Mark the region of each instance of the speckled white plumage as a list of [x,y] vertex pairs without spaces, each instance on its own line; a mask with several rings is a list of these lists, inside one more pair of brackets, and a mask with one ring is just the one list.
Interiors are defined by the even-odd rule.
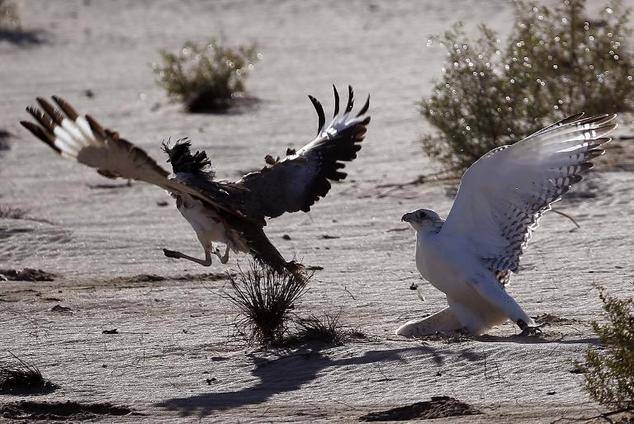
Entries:
[[436,331],[465,329],[474,334],[481,334],[509,318],[524,329],[534,327],[535,323],[506,291],[505,286],[512,271],[517,273],[520,257],[543,213],[567,191],[571,185],[581,180],[580,174],[592,167],[591,160],[603,153],[601,146],[611,140],[605,136],[616,128],[615,115],[606,115],[584,118],[579,114],[562,120],[510,146],[502,146],[484,155],[467,170],[462,178],[457,196],[445,222],[435,212],[423,209],[405,215],[403,219],[411,224],[417,232],[416,253],[416,265],[422,276],[436,288],[446,294],[449,308],[425,320],[408,322],[397,330],[398,335],[413,337]]

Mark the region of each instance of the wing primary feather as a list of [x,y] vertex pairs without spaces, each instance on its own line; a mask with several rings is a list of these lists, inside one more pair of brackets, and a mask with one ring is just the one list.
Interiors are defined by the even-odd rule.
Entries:
[[79,115],[75,110],[70,104],[60,97],[56,96],[52,96],[52,98],[62,111],[73,121],[77,119]]
[[85,116],[90,126],[93,133],[97,133],[101,138],[105,138],[106,136],[105,130],[103,128],[93,117],[87,114]]
[[605,150],[601,149],[591,149],[593,150],[589,150],[586,156],[586,159],[590,160],[591,159],[601,156],[605,153]]
[[576,121],[580,119],[584,116],[584,112],[581,112],[567,117],[543,128],[530,135],[528,138],[539,135],[556,127],[568,124]]
[[31,132],[35,136],[57,152],[61,154],[61,150],[54,144],[54,139],[42,128],[31,122],[27,121],[20,121],[21,125]]
[[345,111],[345,113],[349,113],[352,109],[354,104],[354,95],[352,87],[349,84],[348,89],[348,100],[347,105]]
[[56,124],[61,126],[62,122],[64,118],[59,111],[55,110],[51,104],[41,97],[37,97],[36,99],[38,103],[41,107],[48,115],[51,120]]
[[318,135],[321,131],[325,123],[325,116],[323,108],[321,104],[317,99],[310,95],[308,95],[309,98],[317,112],[319,120],[317,133]]
[[333,83],[334,98],[335,100],[334,105],[334,109],[333,118],[336,117],[339,111],[339,103],[340,99],[339,98],[339,94],[335,85]]
[[594,167],[594,164],[590,162],[585,162],[581,164],[580,167],[579,171],[576,172],[580,173],[584,173]]
[[34,107],[28,106],[26,109],[27,111],[51,136],[53,139],[54,127],[54,123],[45,115],[41,111]]
[[356,116],[357,117],[359,117],[366,113],[369,107],[370,98],[370,94],[368,94],[366,101],[364,104],[364,105],[361,110],[360,110]]

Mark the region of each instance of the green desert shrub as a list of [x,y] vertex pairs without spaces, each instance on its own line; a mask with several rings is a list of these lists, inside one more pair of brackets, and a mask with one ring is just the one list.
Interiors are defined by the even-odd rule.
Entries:
[[206,43],[195,43],[188,40],[177,53],[160,50],[161,62],[153,64],[153,69],[157,77],[158,82],[166,91],[170,98],[184,104],[187,111],[192,112],[211,112],[224,110],[231,106],[232,102],[236,97],[245,93],[245,83],[249,73],[260,58],[255,45],[232,47],[223,46],[218,40],[214,39]]
[[602,345],[600,349],[589,348],[585,357],[585,363],[577,364],[584,375],[585,381],[584,387],[591,397],[601,404],[616,410],[634,410],[634,298],[620,299],[609,296],[601,289],[600,294],[607,320],[604,325],[593,321],[592,326],[599,338]]
[[608,2],[602,9],[598,18],[591,18],[585,14],[585,0],[564,0],[554,8],[521,1],[516,2],[516,15],[514,29],[506,43],[499,40],[495,32],[484,25],[480,25],[480,35],[475,39],[468,39],[460,22],[441,36],[433,38],[447,49],[448,55],[442,77],[435,85],[431,96],[420,101],[420,112],[438,132],[425,136],[422,141],[427,153],[450,170],[460,173],[486,152],[497,146],[513,143],[548,124],[572,114],[582,111],[590,115],[634,110],[634,61],[631,48],[632,29],[628,26],[630,9],[626,9],[617,1]]

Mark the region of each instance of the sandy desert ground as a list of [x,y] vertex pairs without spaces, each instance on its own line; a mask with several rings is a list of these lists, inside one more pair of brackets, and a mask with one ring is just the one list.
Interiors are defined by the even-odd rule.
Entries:
[[[441,422],[547,422],[596,414],[597,407],[581,389],[582,376],[570,372],[587,347],[598,342],[588,323],[600,316],[601,307],[594,284],[605,285],[614,296],[631,295],[634,290],[632,235],[634,224],[634,162],[621,155],[592,175],[557,208],[574,216],[582,227],[574,232],[570,220],[548,213],[522,260],[522,269],[508,290],[532,316],[548,314],[558,317],[539,340],[514,337],[518,329],[509,322],[479,339],[412,341],[396,337],[393,330],[406,321],[443,308],[443,295],[428,285],[423,303],[409,287],[420,280],[413,260],[414,234],[398,221],[403,212],[425,206],[447,214],[452,201],[443,185],[431,184],[389,189],[384,185],[406,182],[439,169],[425,157],[417,140],[431,128],[419,117],[415,102],[428,93],[444,59],[444,51],[426,40],[462,19],[470,32],[482,21],[504,34],[509,33],[513,9],[507,1],[217,1],[27,1],[19,2],[24,27],[40,42],[0,42],[0,128],[10,132],[11,150],[0,153],[0,204],[28,210],[27,219],[0,219],[0,268],[38,268],[57,275],[52,282],[0,281],[0,357],[7,359],[9,351],[38,365],[46,376],[62,387],[51,394],[29,398],[36,401],[107,402],[132,409],[134,415],[96,417],[107,422],[251,422],[356,421],[361,415],[445,395],[467,402],[484,414],[437,420]],[[307,214],[286,215],[269,223],[267,233],[284,255],[320,267],[297,313],[339,312],[344,323],[365,333],[368,338],[332,348],[262,352],[234,337],[235,313],[223,293],[227,288],[224,272],[247,260],[244,256],[208,268],[163,258],[162,247],[199,254],[196,238],[164,192],[148,185],[115,183],[57,156],[18,126],[35,97],[59,94],[160,159],[160,140],[190,136],[196,147],[210,151],[219,177],[231,179],[263,165],[266,153],[280,154],[289,146],[298,147],[312,138],[317,121],[306,94],[311,93],[331,108],[331,83],[353,85],[359,97],[372,93],[370,129],[359,158],[347,167],[350,176]],[[168,102],[149,68],[160,48],[175,49],[188,39],[199,40],[218,33],[231,43],[257,42],[264,56],[249,80],[249,91],[261,101],[244,112],[221,115],[187,115]],[[632,134],[631,118],[621,117],[620,134]],[[23,397],[0,396],[0,405]],[[57,304],[70,310],[52,311]],[[119,334],[102,334],[115,328]]]

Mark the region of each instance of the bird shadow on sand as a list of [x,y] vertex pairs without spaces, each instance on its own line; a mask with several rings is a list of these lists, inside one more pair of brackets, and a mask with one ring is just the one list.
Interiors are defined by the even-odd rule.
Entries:
[[[260,381],[249,388],[228,392],[202,393],[188,397],[168,399],[155,405],[178,413],[182,416],[197,415],[201,417],[209,415],[215,411],[226,410],[248,405],[253,405],[265,402],[274,395],[299,390],[303,385],[312,381],[324,370],[342,367],[351,367],[374,363],[407,362],[407,354],[417,354],[430,355],[432,360],[437,366],[444,363],[443,351],[424,345],[415,347],[369,351],[360,356],[337,359],[333,359],[321,352],[319,348],[313,349],[301,349],[288,356],[269,360],[254,360],[255,367],[251,372],[252,376],[257,377]],[[460,355],[469,361],[477,361],[483,358],[477,353],[467,350]]]

